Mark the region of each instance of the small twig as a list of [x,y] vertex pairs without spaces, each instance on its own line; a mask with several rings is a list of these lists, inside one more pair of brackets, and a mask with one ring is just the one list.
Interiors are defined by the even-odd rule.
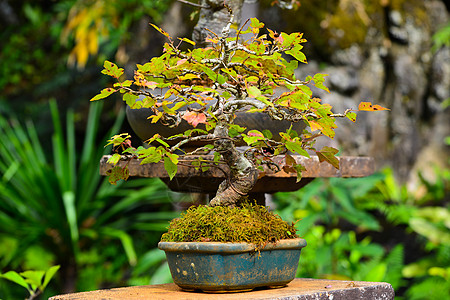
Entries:
[[306,138],[304,138],[302,139],[302,143],[305,143],[310,141],[313,140],[318,137],[323,136],[323,134],[321,133],[317,133],[319,134],[315,134],[310,137]]
[[[269,160],[270,161],[266,161],[265,160],[261,161],[261,164],[267,165],[268,168],[273,171],[277,172],[281,171],[281,169],[279,165],[274,162]],[[275,169],[271,168],[274,167]]]
[[219,37],[216,33],[211,30],[207,28],[203,28],[208,31],[214,35],[215,35],[216,38],[220,38]]
[[229,137],[217,137],[213,134],[210,133],[208,134],[192,137],[190,137],[180,141],[180,142],[173,146],[169,149],[169,152],[173,152],[177,149],[178,149],[183,145],[190,142],[201,141],[214,141],[219,140],[226,139],[234,141],[236,139]]
[[[231,186],[233,190],[234,190],[239,193],[232,184],[231,181],[231,179],[229,173],[223,169],[223,168],[218,165],[211,163],[210,163],[207,161],[202,161],[208,163],[209,167],[214,167],[218,169],[223,173],[228,186]],[[183,163],[179,161],[178,164],[179,165],[189,167],[202,167],[200,166],[195,166],[191,164],[183,164]],[[195,160],[184,160],[193,162]]]
[[236,39],[236,45],[238,42],[239,36],[241,32],[246,25],[249,21],[251,19],[247,19],[241,27],[237,32]]
[[[217,164],[226,164],[226,162],[224,161],[218,160],[220,161],[215,161],[202,158],[204,157],[199,157],[201,158],[201,162],[203,162],[207,163],[212,166],[217,166]],[[182,162],[192,162],[197,160],[190,158],[182,158],[178,160]],[[186,154],[185,156],[190,156],[190,154]],[[190,165],[190,166],[195,167],[195,166]]]
[[193,3],[189,1],[185,0],[176,0],[179,2],[190,5],[195,7],[209,9],[210,7],[211,6],[200,5],[202,4]]
[[258,54],[254,51],[250,50],[243,45],[241,44],[236,44],[235,46],[236,50],[240,50],[246,52],[246,53],[258,56],[269,56],[273,54],[271,51],[263,52],[265,53]]
[[293,81],[287,78],[283,77],[280,77],[274,80],[281,80],[286,82],[290,84],[295,86],[300,85],[305,85],[309,83],[309,81],[307,82],[299,80]]
[[259,74],[259,72],[250,68],[244,64],[242,63],[229,63],[228,66],[229,68],[234,67],[240,67],[251,73],[258,74]]
[[204,147],[197,148],[194,150],[190,152],[183,154],[186,155],[205,155],[211,152],[213,150],[209,148],[204,146]]

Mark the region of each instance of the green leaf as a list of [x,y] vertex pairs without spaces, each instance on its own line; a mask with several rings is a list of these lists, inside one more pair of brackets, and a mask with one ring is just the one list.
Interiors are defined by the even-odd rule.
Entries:
[[312,93],[311,89],[308,86],[304,85],[300,85],[302,86],[298,86],[298,89],[302,91],[304,93],[310,97],[311,97],[313,93]]
[[265,138],[270,139],[272,139],[273,135],[271,131],[267,129],[264,129],[262,132]]
[[227,100],[232,96],[229,92],[225,91],[222,93],[222,97],[226,99]]
[[121,155],[117,153],[113,154],[108,160],[107,163],[115,165],[118,163],[121,158]]
[[264,27],[264,23],[260,22],[257,18],[251,18],[251,23],[249,27],[249,30],[251,27],[251,31],[256,35],[259,33],[259,29]]
[[141,164],[140,162],[141,165],[151,163],[155,163],[159,162],[162,158],[162,152],[155,147],[148,147],[150,148],[143,149],[140,151],[139,152],[139,158],[142,159]]
[[267,99],[265,96],[259,96],[255,98],[260,101],[269,106],[272,106],[273,108],[274,104],[268,100]]
[[295,139],[291,141],[286,141],[286,147],[289,151],[294,152],[298,154],[309,158],[310,156],[306,150],[302,148],[302,144],[301,140]]
[[117,91],[116,90],[112,88],[105,88],[98,94],[92,98],[91,97],[90,101],[94,101],[102,99],[107,97],[113,93]]
[[214,160],[213,158],[214,162],[218,163],[216,162],[220,161],[221,157],[221,154],[218,152],[214,152]]
[[168,148],[171,146],[166,142],[159,138],[156,138],[156,141]]
[[117,183],[117,181],[122,180],[120,179],[127,180],[129,177],[129,170],[127,167],[123,168],[119,166],[116,166],[111,169],[107,171],[108,179],[109,183],[116,185]]
[[249,136],[254,136],[259,138],[260,139],[264,139],[264,137],[263,133],[262,133],[258,130],[251,130],[246,134]]
[[246,128],[235,124],[230,124],[229,127],[228,133],[230,137],[234,137],[237,136],[243,132],[244,132]]
[[286,34],[288,33],[282,32],[281,31],[279,40],[282,41],[282,46],[285,47],[290,47],[294,43],[296,38],[298,37],[298,33]]
[[42,284],[41,288],[42,292],[46,287],[52,278],[56,273],[59,270],[60,266],[58,265],[54,266],[53,266],[48,269],[45,274],[44,280]]
[[105,147],[112,144],[115,147],[117,147],[123,144],[125,140],[131,137],[128,133],[123,133],[121,134],[115,135],[108,140],[108,142],[105,146]]
[[251,18],[251,20],[250,18],[251,24],[250,26],[254,28],[262,28],[264,27],[264,23],[260,22],[257,18],[253,17],[255,18]]
[[201,165],[201,171],[204,172],[205,172],[211,168],[212,167],[208,164],[205,164],[205,163]]
[[261,92],[257,87],[253,86],[248,86],[247,88],[248,96],[252,98],[255,98],[261,96]]
[[28,284],[23,277],[18,274],[17,272],[13,271],[9,271],[4,274],[0,274],[0,277],[2,277],[15,283],[29,290],[30,288]]
[[205,74],[213,81],[216,81],[217,75],[214,71],[209,68],[205,66],[203,66],[202,71],[206,73]]
[[[223,68],[220,70],[227,74],[231,76],[232,77],[236,78],[237,76],[237,74],[235,70],[226,68]],[[258,79],[257,76],[256,79]]]
[[263,134],[260,131],[256,130],[250,130],[247,134],[243,134],[243,140],[250,146],[255,143],[261,140],[264,140],[265,138]]
[[45,272],[46,271],[38,270],[28,270],[30,271],[25,271],[19,274],[24,278],[25,278],[26,282],[30,284],[31,285],[33,289],[39,288],[41,285],[42,284]]
[[133,81],[131,80],[126,80],[120,83],[120,82],[114,84],[114,87],[130,87],[132,85]]
[[315,83],[315,87],[322,89],[328,92],[329,92],[329,89],[323,84],[325,80],[324,76],[328,76],[328,74],[324,74],[319,73],[315,74],[313,78],[312,78]]
[[176,174],[177,172],[177,164],[173,163],[171,159],[168,157],[164,157],[164,166],[169,176],[169,177],[171,181]]
[[320,162],[326,161],[332,165],[337,169],[339,169],[339,161],[337,157],[335,156],[339,151],[340,150],[331,147],[325,146],[320,151],[316,151],[316,153],[318,156]]
[[123,74],[124,70],[123,68],[118,68],[115,64],[111,62],[106,60],[104,63],[104,70],[101,71],[101,73],[111,76],[118,79],[122,74]]
[[346,115],[347,118],[353,122],[356,122],[357,114],[353,112],[348,112]]
[[166,154],[169,159],[170,159],[172,163],[177,164],[178,162],[178,157],[180,157],[176,154],[172,154],[174,153],[167,152]]
[[336,128],[335,119],[333,118],[328,117],[325,117],[315,120],[309,121],[313,123],[315,122],[321,126],[320,131],[325,135],[331,138],[334,138],[335,134],[334,128]]
[[132,109],[137,109],[142,107],[142,101],[137,101],[139,97],[136,95],[129,93],[125,93],[123,96],[123,101]]
[[304,47],[302,45],[298,44],[291,49],[287,51],[286,50],[286,54],[290,54],[291,55],[297,60],[303,63],[307,63],[305,54],[300,50]]
[[217,74],[217,82],[222,85],[222,84],[226,83],[226,79],[223,75],[219,74]]
[[306,169],[303,165],[299,164],[296,164],[293,166],[297,174],[296,182],[299,183],[302,178],[302,172],[306,170]]

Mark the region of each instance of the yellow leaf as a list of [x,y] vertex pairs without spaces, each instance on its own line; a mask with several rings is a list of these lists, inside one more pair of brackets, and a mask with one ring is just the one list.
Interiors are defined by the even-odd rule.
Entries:
[[361,102],[359,105],[358,109],[361,111],[373,111],[390,110],[379,105],[372,105],[372,103],[370,102]]
[[86,65],[88,59],[89,53],[88,54],[88,49],[85,44],[78,43],[75,47],[74,49],[76,57],[77,62],[79,67],[82,68]]
[[322,126],[315,121],[311,120],[312,121],[308,121],[310,126],[311,132],[318,130],[322,130],[323,128]]
[[95,30],[90,30],[87,35],[88,48],[88,52],[91,54],[96,54],[98,51],[98,36]]
[[198,75],[194,74],[185,74],[187,75],[177,76],[179,80],[188,80],[201,78]]

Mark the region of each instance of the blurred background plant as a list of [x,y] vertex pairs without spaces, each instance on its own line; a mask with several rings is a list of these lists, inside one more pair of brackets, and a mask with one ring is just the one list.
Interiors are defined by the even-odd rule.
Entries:
[[366,178],[352,179],[332,178],[328,179],[317,179],[298,192],[275,194],[274,201],[277,205],[277,212],[286,220],[302,220],[297,223],[299,235],[308,240],[308,249],[303,251],[298,273],[298,277],[306,277],[351,280],[382,281],[391,283],[396,292],[396,299],[446,299],[450,294],[449,274],[450,268],[450,184],[450,169],[436,169],[436,180],[431,182],[422,178],[419,198],[407,190],[406,186],[396,182],[392,169],[387,168],[383,172],[375,174]]
[[[111,282],[115,284],[126,281],[133,267],[137,265],[139,257],[158,242],[160,233],[165,230],[167,222],[179,214],[172,209],[173,198],[161,182],[149,179],[134,180],[116,185],[110,185],[107,180],[99,176],[98,163],[102,155],[109,153],[110,149],[97,148],[99,118],[102,112],[102,104],[91,106],[84,143],[78,148],[75,140],[74,115],[69,109],[66,116],[66,135],[55,103],[51,100],[50,108],[53,119],[54,131],[52,137],[47,137],[44,141],[52,144],[50,153],[44,151],[32,122],[27,122],[25,127],[16,119],[7,120],[0,117],[0,170],[2,175],[0,200],[0,255],[1,269],[16,270],[45,269],[55,264],[61,265],[59,280],[59,289],[65,291],[94,289]],[[113,133],[122,123],[124,116],[123,110],[111,129]],[[1,296],[11,299],[16,298],[11,293]],[[108,135],[100,139],[105,141]]]
[[[189,36],[196,21],[188,15],[196,10],[175,1],[133,0],[72,0],[48,1],[14,0],[0,3],[0,273],[47,270],[53,265],[62,265],[46,288],[42,298],[59,293],[129,285],[162,283],[171,281],[164,254],[155,247],[169,220],[177,216],[177,202],[191,202],[188,196],[172,193],[158,180],[134,179],[113,187],[98,175],[98,160],[110,149],[97,149],[108,137],[114,127],[122,126],[121,132],[132,132],[123,118],[122,100],[111,101],[103,107],[88,102],[106,83],[106,76],[99,76],[105,59],[127,66],[141,63],[160,53],[161,35],[148,27],[150,22],[162,27],[173,36]],[[329,72],[333,99],[323,99],[337,106],[368,98],[392,108],[388,118],[360,118],[362,132],[347,132],[341,125],[343,138],[339,145],[345,155],[372,155],[382,165],[391,167],[370,177],[361,179],[322,179],[314,181],[296,193],[273,195],[278,213],[287,220],[302,219],[297,224],[301,235],[309,241],[303,252],[298,275],[304,277],[388,281],[395,287],[398,299],[444,299],[449,297],[450,248],[449,241],[448,98],[448,84],[449,30],[447,1],[435,0],[423,1],[417,0],[363,1],[359,0],[301,1],[299,11],[288,11],[269,4],[275,1],[262,0],[253,4],[261,20],[270,27],[288,31],[303,31],[308,41],[305,52],[310,59],[305,73]],[[11,281],[0,279],[0,299],[24,299],[28,291]],[[445,142],[447,151],[435,151],[434,145]],[[447,164],[435,164],[429,161],[436,158],[447,160]],[[407,183],[408,176],[416,178],[413,185]]]

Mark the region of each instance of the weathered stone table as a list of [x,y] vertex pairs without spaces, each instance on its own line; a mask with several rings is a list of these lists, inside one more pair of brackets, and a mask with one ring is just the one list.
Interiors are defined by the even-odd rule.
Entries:
[[[390,283],[312,279],[296,278],[286,287],[278,289],[257,289],[250,292],[242,293],[210,294],[199,292],[185,292],[174,284],[150,285],[84,292],[51,297],[50,300],[62,300],[139,299],[233,299],[280,299],[316,300],[323,299],[343,300],[352,299],[394,299],[394,291]],[[333,177],[363,177],[373,174],[375,167],[373,158],[364,157],[340,157],[340,168],[336,169],[326,162],[320,163],[318,157],[307,158],[298,156],[294,158],[306,167],[301,180],[296,183],[296,174],[266,170],[262,175],[251,192],[256,199],[263,200],[266,193],[294,191],[299,189],[316,178]],[[140,160],[133,160],[128,164],[131,177],[161,178],[172,191],[209,194],[215,193],[219,184],[225,179],[224,173],[216,168],[212,168],[205,172],[183,165],[179,165],[177,175],[170,181],[162,163],[140,165]],[[110,156],[105,156],[101,159],[100,168],[100,174],[105,176],[112,166],[106,162]],[[120,166],[124,167],[126,162],[120,162]],[[202,156],[209,159],[213,157]]]
[[[369,157],[339,157],[340,167],[338,170],[326,162],[319,162],[318,156],[312,156],[310,159],[302,156],[294,156],[297,162],[303,164],[307,170],[302,173],[302,179],[297,183],[296,173],[275,172],[267,168],[259,179],[251,192],[250,198],[259,199],[265,194],[269,194],[277,192],[285,192],[296,191],[311,181],[315,178],[323,177],[364,177],[370,175],[374,172],[375,166],[374,159]],[[213,194],[215,193],[219,185],[225,178],[224,172],[217,168],[211,168],[207,171],[203,172],[192,167],[186,166],[188,162],[178,166],[178,170],[176,175],[171,181],[162,163],[140,165],[140,160],[134,159],[128,165],[131,177],[144,177],[159,178],[166,183],[171,190],[178,192]],[[100,174],[105,176],[112,166],[106,162],[110,156],[104,156],[100,162]],[[275,158],[275,162],[281,162],[283,155]],[[203,158],[212,160],[213,156],[204,155]],[[187,160],[196,158],[199,156],[190,156]],[[118,164],[123,167],[125,166],[125,161]],[[227,166],[220,166],[226,172]]]
[[155,300],[166,299],[187,300],[200,299],[257,300],[275,299],[280,300],[343,300],[370,299],[380,299],[387,300],[394,299],[394,291],[391,285],[387,283],[314,279],[296,278],[284,288],[276,289],[260,289],[249,292],[238,293],[215,294],[188,292],[183,291],[173,283],[169,284],[149,285],[130,287],[118,288],[88,292],[77,293],[51,297],[49,300],[114,300],[119,299],[124,300],[147,299]]

